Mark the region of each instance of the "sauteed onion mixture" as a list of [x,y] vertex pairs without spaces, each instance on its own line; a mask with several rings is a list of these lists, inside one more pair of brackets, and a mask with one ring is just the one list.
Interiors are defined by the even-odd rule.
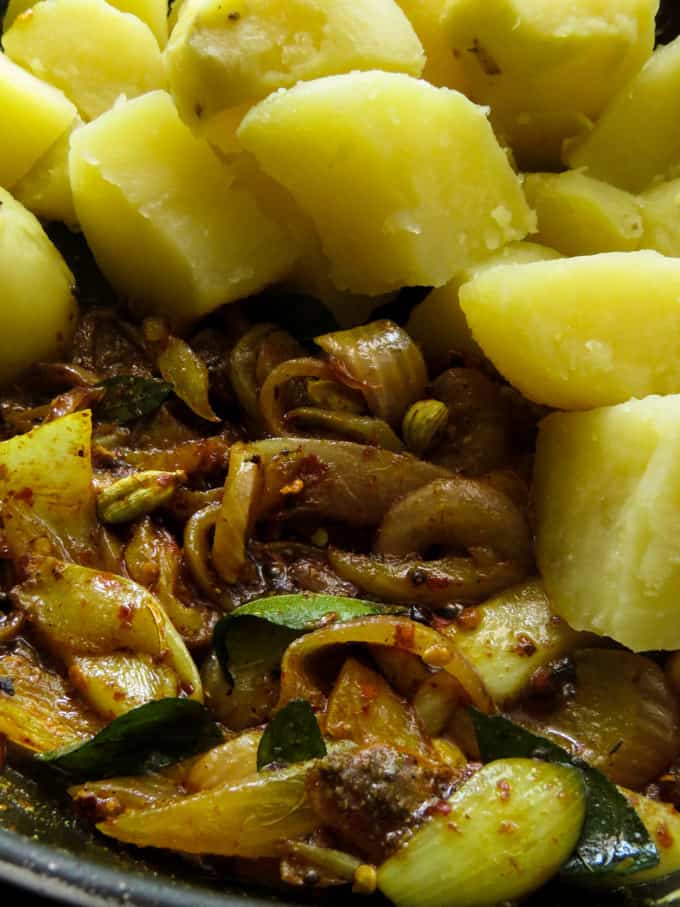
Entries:
[[680,39],[654,48],[657,1],[647,0],[176,0],[169,14],[164,0],[11,0],[4,14],[0,72],[0,764],[51,775],[67,791],[80,818],[116,841],[202,859],[216,872],[262,885],[380,891],[399,907],[488,907],[520,901],[548,884],[594,889],[613,903],[668,904],[680,887],[680,381]]

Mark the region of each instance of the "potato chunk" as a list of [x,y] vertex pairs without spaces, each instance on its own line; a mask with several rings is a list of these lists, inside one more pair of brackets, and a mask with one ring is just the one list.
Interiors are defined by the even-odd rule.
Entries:
[[0,186],[10,190],[69,128],[76,116],[76,108],[60,91],[31,75],[0,52],[0,137]]
[[644,229],[642,247],[655,250],[667,256],[680,256],[680,179],[675,179],[653,187],[641,194],[640,199]]
[[285,0],[234,0],[227,4],[220,0],[192,0],[183,5],[165,55],[170,86],[181,116],[195,130],[225,109],[253,104],[280,87],[291,87],[299,81],[356,70],[377,69],[420,75],[424,64],[423,50],[411,25],[394,0]]
[[59,253],[47,237],[36,218],[8,193],[0,188],[0,344],[0,384],[9,382],[35,362],[55,357],[64,350],[70,339],[75,325],[76,305],[73,294],[74,279]]
[[462,65],[452,52],[442,26],[442,18],[446,9],[448,0],[395,0],[411,22],[422,44],[426,57],[425,67],[421,77],[437,86],[453,88],[464,92],[464,75]]
[[319,79],[273,95],[255,107],[245,118],[237,134],[245,147],[255,155],[265,171],[282,183],[314,222],[331,265],[331,277],[337,287],[358,293],[379,294],[407,285],[442,285],[461,269],[481,259],[509,241],[522,238],[534,225],[520,186],[481,109],[460,94],[399,74],[368,72]]
[[565,255],[574,256],[616,251],[634,251],[640,247],[643,230],[640,204],[635,196],[576,171],[568,171],[560,174],[544,173],[529,174],[525,180],[524,187],[529,203],[537,213],[538,225],[537,241],[553,247]]
[[617,93],[591,132],[565,150],[565,159],[572,168],[584,168],[588,174],[632,192],[639,192],[647,188],[658,178],[671,178],[680,175],[680,37],[669,45],[658,48],[640,73]]
[[680,648],[680,623],[677,619],[680,589],[680,395],[664,397],[653,396],[586,413],[552,414],[541,425],[537,449],[535,481],[538,562],[553,608],[575,628],[609,636],[636,651]]
[[[148,26],[156,37],[161,48],[166,45],[168,32],[167,0],[115,0],[110,5],[121,11],[133,14]],[[3,24],[3,30],[7,31],[16,19],[27,10],[31,9],[39,0],[9,0]]]
[[622,402],[634,396],[680,392],[680,261],[647,251],[612,253],[489,269],[461,288],[460,302],[475,340],[500,372],[531,400],[564,409],[584,409]]
[[[69,155],[71,131],[64,134],[35,164],[29,171],[13,188],[14,197],[39,218],[49,221],[60,221],[73,226],[77,223],[69,177]],[[81,118],[76,118],[74,129],[83,125]]]
[[444,286],[430,292],[423,302],[413,309],[407,325],[407,331],[422,349],[427,360],[436,368],[448,366],[453,353],[474,359],[483,359],[483,353],[473,338],[459,302],[459,292],[462,285],[489,268],[507,264],[521,264],[559,258],[559,252],[533,242],[522,241],[509,244],[477,265],[463,270]]
[[225,166],[205,142],[193,136],[179,118],[168,93],[155,92],[117,107],[73,135],[69,168],[76,213],[97,262],[113,285],[143,310],[164,315],[180,326],[202,316],[223,304],[253,293],[283,276],[296,257],[295,238],[265,211],[237,169],[237,165]]
[[562,139],[579,133],[591,118],[598,116],[611,96],[635,74],[652,53],[658,0],[618,0],[614,3],[595,0],[461,0],[449,0],[443,23],[452,52],[460,58],[469,96],[477,102],[491,105],[493,121],[507,138],[526,169],[535,169],[559,162]]
[[119,11],[103,0],[43,0],[17,18],[3,37],[4,50],[12,60],[63,91],[75,103],[84,120],[93,119],[110,108],[121,95],[131,98],[164,86],[165,80],[159,46],[151,31],[137,17]]

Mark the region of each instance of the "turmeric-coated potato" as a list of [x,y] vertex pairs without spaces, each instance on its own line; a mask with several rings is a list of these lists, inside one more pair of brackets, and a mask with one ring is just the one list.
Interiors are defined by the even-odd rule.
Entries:
[[200,132],[218,114],[233,107],[247,107],[281,87],[291,87],[299,81],[356,70],[377,69],[420,75],[424,64],[423,50],[411,25],[394,0],[285,0],[188,0],[183,5],[165,54],[165,60],[171,91],[184,120]]
[[641,246],[643,229],[641,207],[637,198],[629,193],[576,171],[568,171],[560,174],[546,173],[529,174],[524,181],[525,194],[538,219],[538,232],[535,236],[536,240],[554,248],[566,255],[574,256],[613,251],[634,251]]
[[368,72],[324,78],[275,93],[250,111],[237,132],[243,146],[254,154],[264,170],[286,187],[304,212],[313,219],[331,266],[331,277],[338,288],[375,296],[408,285],[442,286],[458,271],[480,260],[510,241],[522,239],[535,225],[518,181],[485,116],[485,112],[456,91],[440,89],[405,75]]
[[[34,165],[29,171],[12,189],[14,197],[38,217],[48,221],[60,221],[74,227],[77,223],[70,182],[69,167],[69,153],[72,130],[63,135]],[[73,129],[78,128],[84,124],[77,116]]]
[[285,276],[297,256],[296,238],[260,204],[246,176],[241,176],[236,164],[225,165],[203,140],[196,138],[181,121],[167,92],[155,92],[121,105],[74,133],[71,143],[70,172],[76,215],[99,265],[114,287],[141,310],[168,317],[176,325],[185,325],[224,304],[251,294]]
[[660,179],[670,179],[680,175],[680,37],[667,46],[658,48],[639,74],[619,90],[591,131],[581,139],[567,145],[565,149],[565,161],[573,168],[582,168],[588,174],[631,192],[641,192]]
[[643,247],[655,250],[665,255],[670,256],[680,257],[680,178],[656,185],[640,195],[640,201],[644,228],[643,239]]
[[650,250],[625,253],[608,253],[527,264],[493,267],[460,288],[460,303],[475,340],[498,370],[529,399],[561,409],[585,409],[622,402],[634,396],[680,393],[680,259],[668,258]]
[[76,106],[82,118],[89,121],[109,109],[120,96],[131,98],[164,86],[165,79],[158,42],[148,27],[135,16],[119,11],[103,0],[43,0],[19,16],[3,36],[3,45],[8,56],[40,78],[61,89]]
[[513,147],[524,169],[547,169],[559,163],[562,140],[580,132],[601,113],[610,97],[638,71],[650,54],[654,44],[656,0],[495,0],[449,0],[443,22],[451,51],[461,62],[468,94],[474,101],[492,106],[492,120]]
[[19,375],[35,362],[63,355],[75,327],[76,305],[73,294],[74,284],[73,277],[58,251],[49,240],[37,219],[7,192],[0,188],[0,385],[5,384]]
[[680,590],[680,561],[677,542],[680,524],[680,395],[654,396],[588,412],[552,414],[541,425],[537,448],[534,492],[538,562],[552,606],[572,627],[611,637],[635,651],[680,648],[680,624],[677,619]]
[[30,74],[0,52],[0,186],[10,190],[70,127],[77,115],[76,108],[61,92]]

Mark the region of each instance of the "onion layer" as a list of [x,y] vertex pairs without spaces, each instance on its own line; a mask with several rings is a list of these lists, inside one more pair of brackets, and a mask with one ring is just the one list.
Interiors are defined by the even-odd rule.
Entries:
[[427,382],[427,371],[421,352],[408,334],[396,324],[386,319],[362,326],[317,337],[316,342],[341,368],[337,376],[342,380],[343,374],[356,387],[361,390],[372,413],[394,427],[399,426],[408,407],[422,396]]

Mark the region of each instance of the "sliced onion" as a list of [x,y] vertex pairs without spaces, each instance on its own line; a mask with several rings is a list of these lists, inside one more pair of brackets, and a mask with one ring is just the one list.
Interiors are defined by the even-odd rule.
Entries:
[[330,333],[316,338],[317,343],[341,368],[336,372],[341,381],[344,376],[351,384],[361,390],[371,411],[378,417],[394,427],[399,425],[408,407],[423,394],[427,381],[427,372],[422,353],[408,334],[399,326],[389,320],[382,320],[347,330]]
[[454,602],[471,603],[482,601],[495,593],[523,579],[527,571],[525,566],[517,562],[505,561],[477,564],[473,558],[451,557],[428,560],[418,557],[403,557],[384,555],[364,555],[329,547],[329,562],[334,571],[343,579],[353,584],[375,598],[398,603],[419,603],[434,607]]
[[459,682],[469,701],[482,711],[489,713],[494,710],[492,700],[474,669],[452,642],[434,629],[406,618],[386,615],[333,624],[297,639],[287,649],[282,662],[281,690],[279,707],[295,698],[305,698],[317,708],[323,708],[327,701],[314,668],[327,657],[331,647],[360,643],[391,647],[418,655],[427,664],[436,665]]
[[170,335],[164,348],[157,356],[157,365],[162,376],[173,388],[177,396],[195,413],[205,420],[212,422],[221,421],[212,408],[209,398],[209,376],[207,366],[186,342]]
[[542,730],[601,770],[617,783],[632,788],[639,788],[657,778],[680,752],[680,728],[678,706],[661,669],[650,659],[624,650],[608,649],[581,649],[572,654],[576,675],[576,692],[559,710],[540,720]]
[[304,430],[310,431],[317,437],[322,434],[329,434],[338,438],[378,447],[395,452],[402,451],[403,443],[387,423],[381,419],[344,412],[308,407],[299,407],[286,413],[285,422],[298,435]]
[[280,437],[290,433],[284,416],[286,411],[284,390],[286,384],[294,379],[305,378],[327,378],[331,375],[328,366],[321,361],[312,357],[304,357],[283,362],[271,371],[261,388],[259,398],[260,413],[269,432],[273,435]]
[[263,323],[257,325],[243,335],[233,348],[230,357],[230,373],[231,383],[240,405],[250,419],[254,421],[259,421],[260,414],[259,405],[259,388],[256,376],[257,360],[260,347],[268,335],[278,329],[275,324]]
[[[342,521],[355,526],[377,525],[397,498],[438,478],[451,477],[447,470],[405,454],[398,454],[377,448],[348,442],[317,439],[291,438],[256,442],[248,445],[250,456],[259,458],[263,472],[263,490],[258,505],[258,517],[279,510],[287,503],[285,515],[309,513],[328,519]],[[291,489],[299,479],[299,490],[293,495],[282,493],[282,489]]]
[[248,444],[235,444],[231,449],[229,470],[225,483],[224,495],[215,525],[215,533],[212,551],[212,561],[215,568],[224,581],[232,584],[237,582],[247,561],[246,546],[254,526],[262,481],[261,469],[258,459],[251,456]]
[[532,546],[528,524],[522,512],[506,494],[484,483],[460,477],[435,481],[408,494],[396,503],[385,516],[380,528],[376,543],[376,552],[403,556],[415,551],[424,552],[436,545],[473,551],[479,549],[492,551],[495,559],[526,564],[530,563]]

